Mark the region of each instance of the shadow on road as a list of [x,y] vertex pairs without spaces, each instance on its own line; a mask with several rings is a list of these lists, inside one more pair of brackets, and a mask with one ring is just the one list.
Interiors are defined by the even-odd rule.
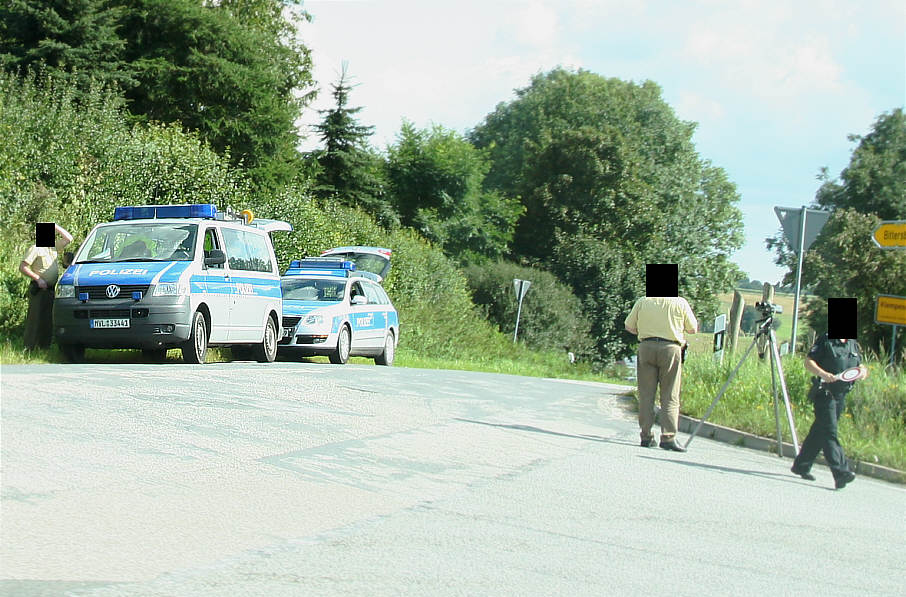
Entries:
[[725,473],[738,474],[760,477],[777,481],[808,485],[817,489],[828,489],[826,486],[816,485],[812,482],[802,480],[795,477],[790,473],[774,473],[756,470],[742,469],[715,465],[705,464],[697,462],[680,460],[669,458],[660,458],[652,456],[640,456],[646,459],[672,463],[695,468],[707,469]]
[[513,424],[493,423],[476,420],[460,418],[453,418],[458,421],[483,425],[492,427],[532,432],[577,439],[630,446],[635,446],[638,444],[629,441],[603,437],[594,435],[582,435],[564,433],[545,429],[529,425]]

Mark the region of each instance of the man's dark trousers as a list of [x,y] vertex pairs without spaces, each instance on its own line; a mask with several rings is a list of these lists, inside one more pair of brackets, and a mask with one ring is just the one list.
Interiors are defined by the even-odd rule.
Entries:
[[837,436],[838,421],[845,408],[845,394],[837,396],[826,390],[819,389],[813,392],[813,398],[815,419],[797,457],[794,462],[794,467],[797,471],[808,472],[811,468],[819,452],[823,450],[824,457],[835,479],[849,470],[847,461]]

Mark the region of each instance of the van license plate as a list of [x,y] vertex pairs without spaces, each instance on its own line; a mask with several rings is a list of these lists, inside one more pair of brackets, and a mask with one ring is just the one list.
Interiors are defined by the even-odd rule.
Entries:
[[289,327],[284,327],[282,337],[285,338],[291,337],[295,328]]
[[126,318],[121,319],[94,319],[90,320],[90,327],[95,329],[104,328],[130,328],[130,319]]

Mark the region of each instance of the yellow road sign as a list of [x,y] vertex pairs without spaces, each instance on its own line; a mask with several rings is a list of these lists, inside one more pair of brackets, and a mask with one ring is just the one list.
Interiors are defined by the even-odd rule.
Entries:
[[883,249],[906,249],[906,220],[897,220],[895,221],[882,221],[880,225],[873,231],[873,240],[876,245]]
[[891,325],[906,326],[906,297],[887,295],[879,295],[877,299],[875,319],[877,323]]

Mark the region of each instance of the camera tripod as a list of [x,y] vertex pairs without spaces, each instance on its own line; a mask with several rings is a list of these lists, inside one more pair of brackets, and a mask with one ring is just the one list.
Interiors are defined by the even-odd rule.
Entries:
[[788,391],[786,385],[776,338],[773,328],[773,311],[762,311],[763,319],[757,321],[758,329],[751,344],[714,399],[685,444],[687,449],[698,432],[728,388],[741,367],[761,339],[766,339],[770,349],[773,399],[776,429],[778,456],[783,457],[783,449],[778,398],[778,384],[782,394],[794,448],[796,455],[799,451],[799,445],[791,408]]

